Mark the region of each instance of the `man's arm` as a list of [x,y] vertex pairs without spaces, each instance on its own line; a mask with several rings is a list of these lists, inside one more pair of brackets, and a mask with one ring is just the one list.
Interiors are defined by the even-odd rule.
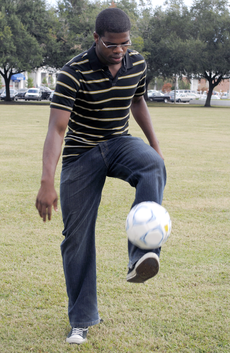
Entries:
[[48,130],[44,145],[43,154],[43,166],[41,182],[41,186],[38,193],[35,204],[40,216],[45,223],[47,215],[49,220],[51,220],[52,206],[53,206],[55,211],[57,211],[57,201],[58,199],[56,191],[54,187],[54,180],[57,164],[60,157],[64,136],[69,119],[70,113],[67,111],[51,108]]
[[136,121],[141,128],[149,142],[150,146],[152,146],[160,156],[164,159],[163,155],[160,148],[158,139],[157,139],[153,126],[149,112],[148,108],[143,96],[139,97],[134,97],[132,101],[131,107],[131,111]]

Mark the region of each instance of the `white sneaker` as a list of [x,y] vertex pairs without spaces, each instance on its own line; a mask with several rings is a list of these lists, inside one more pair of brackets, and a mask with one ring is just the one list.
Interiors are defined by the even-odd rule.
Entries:
[[127,276],[127,280],[128,282],[139,283],[143,283],[147,280],[153,277],[158,273],[159,269],[159,258],[155,253],[151,252],[144,254],[138,261],[137,261],[132,269],[129,269]]
[[72,328],[67,338],[66,337],[66,342],[67,342],[71,344],[81,344],[87,341],[87,339],[88,327],[84,327],[86,328]]

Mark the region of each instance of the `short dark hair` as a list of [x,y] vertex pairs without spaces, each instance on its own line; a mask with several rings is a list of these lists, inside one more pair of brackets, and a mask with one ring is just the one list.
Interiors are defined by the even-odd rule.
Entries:
[[116,8],[107,8],[99,13],[96,19],[95,28],[95,32],[100,36],[104,35],[105,32],[116,33],[123,33],[129,31],[130,31],[131,25],[130,20],[126,13],[120,9]]

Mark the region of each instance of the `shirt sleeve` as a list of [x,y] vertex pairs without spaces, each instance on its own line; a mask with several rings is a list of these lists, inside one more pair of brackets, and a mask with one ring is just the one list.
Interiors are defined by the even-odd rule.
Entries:
[[135,93],[135,96],[141,96],[145,94],[146,88],[146,82],[147,70],[147,66],[145,61],[145,65],[143,73],[141,77]]
[[58,76],[55,90],[50,107],[68,111],[72,111],[72,110],[76,96],[80,86],[80,84],[78,80],[76,72],[74,69],[67,65],[65,65],[62,69]]

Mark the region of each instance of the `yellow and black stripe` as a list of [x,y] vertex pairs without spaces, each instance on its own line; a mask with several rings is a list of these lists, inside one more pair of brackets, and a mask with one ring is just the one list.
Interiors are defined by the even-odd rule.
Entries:
[[112,76],[107,66],[104,66],[98,59],[95,52],[95,48],[93,45],[89,50],[79,55],[71,60],[64,66],[59,74],[55,92],[50,107],[71,111],[71,115],[68,126],[68,131],[65,138],[65,146],[63,152],[63,158],[76,156],[94,147],[99,143],[120,135],[128,134],[128,125],[129,115],[132,98],[135,96],[142,96],[145,92],[146,70],[146,64],[144,59],[138,52],[128,49],[123,60],[123,64],[116,77]]

